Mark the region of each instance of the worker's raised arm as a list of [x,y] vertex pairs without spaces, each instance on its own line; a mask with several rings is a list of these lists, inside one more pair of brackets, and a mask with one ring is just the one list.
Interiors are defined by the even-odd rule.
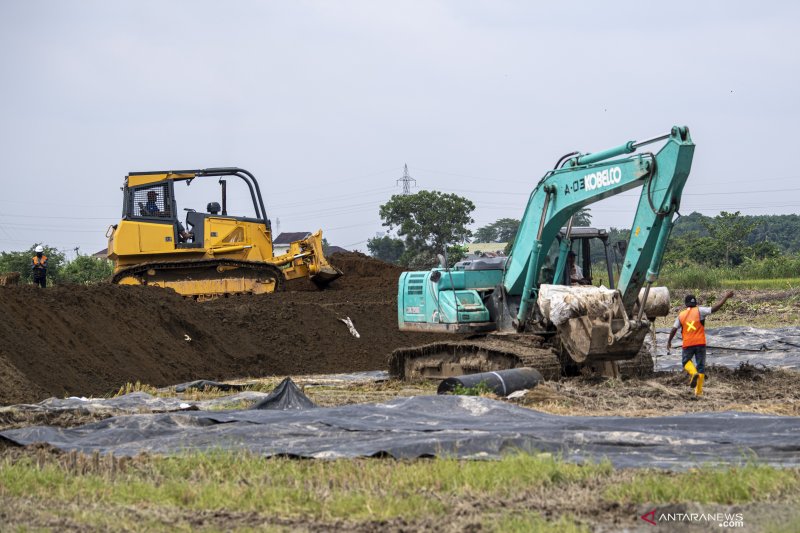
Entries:
[[720,310],[725,303],[730,298],[734,295],[734,291],[728,291],[718,303],[711,307],[711,313],[715,313]]

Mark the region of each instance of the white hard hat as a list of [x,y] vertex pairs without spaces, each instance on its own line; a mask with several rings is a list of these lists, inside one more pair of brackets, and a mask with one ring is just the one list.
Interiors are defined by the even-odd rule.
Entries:
[[35,252],[38,253],[42,253],[44,251],[43,246],[39,245],[37,245],[35,249]]

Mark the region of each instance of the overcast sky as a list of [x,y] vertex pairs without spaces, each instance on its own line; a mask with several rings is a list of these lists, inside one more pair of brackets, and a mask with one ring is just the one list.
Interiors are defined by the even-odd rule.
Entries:
[[[723,210],[755,214],[800,213],[800,172],[794,163],[800,120],[800,4],[789,2],[623,2],[391,1],[70,1],[0,0],[0,180],[0,250],[26,249],[36,241],[91,253],[105,247],[105,229],[120,219],[122,178],[130,171],[239,165],[259,177],[269,216],[282,232],[323,229],[331,244],[366,250],[366,240],[382,230],[377,207],[400,191],[396,183],[406,162],[419,187],[457,193],[474,200],[476,228],[503,217],[520,218],[531,188],[562,154],[574,150],[595,151],[668,131],[673,124],[688,125],[698,147],[680,211],[713,215]],[[630,227],[638,190],[592,206],[594,226]],[[179,186],[179,206],[202,210],[217,192],[215,188],[180,199],[186,188]],[[250,203],[234,192],[229,211]]]

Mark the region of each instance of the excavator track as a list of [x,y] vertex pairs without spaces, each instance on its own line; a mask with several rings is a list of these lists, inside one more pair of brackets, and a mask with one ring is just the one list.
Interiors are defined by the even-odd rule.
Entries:
[[391,355],[389,360],[390,374],[395,378],[408,380],[421,379],[437,379],[466,374],[495,371],[521,367],[531,367],[539,370],[546,379],[557,379],[561,374],[561,365],[557,351],[547,345],[544,338],[536,335],[491,335],[459,341],[447,342],[437,342],[415,347],[397,349]]
[[[581,374],[581,366],[571,360],[564,349],[553,344],[560,344],[556,337],[548,339],[540,335],[491,335],[450,342],[436,342],[424,345],[394,350],[389,359],[390,376],[403,380],[438,379],[467,374],[496,371],[524,367],[536,368],[546,380],[556,380],[562,377]],[[635,357],[629,360],[619,361],[619,375],[625,377],[638,377],[652,375],[653,365],[649,343],[645,343]]]
[[197,260],[154,262],[142,263],[119,271],[112,278],[112,283],[134,285],[147,285],[171,288],[183,296],[205,299],[241,293],[259,294],[281,291],[284,285],[284,275],[278,267],[269,263],[223,259],[203,259]]

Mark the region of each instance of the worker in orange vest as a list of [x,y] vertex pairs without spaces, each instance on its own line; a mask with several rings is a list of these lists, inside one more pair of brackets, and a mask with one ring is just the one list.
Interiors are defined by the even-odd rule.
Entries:
[[[727,300],[733,296],[733,291],[728,291],[718,303],[711,307],[698,307],[696,297],[688,294],[685,298],[686,309],[680,312],[670,332],[667,344],[667,354],[671,349],[672,340],[680,327],[682,340],[682,364],[685,371],[689,374],[690,380],[689,385],[694,388],[696,396],[702,396],[705,377],[706,340],[704,323],[707,316],[720,310]],[[696,363],[692,362],[693,357]]]
[[42,288],[46,288],[46,280],[47,264],[48,258],[43,254],[44,250],[41,245],[37,245],[35,249],[35,254],[32,260],[32,271],[34,284],[35,284]]

